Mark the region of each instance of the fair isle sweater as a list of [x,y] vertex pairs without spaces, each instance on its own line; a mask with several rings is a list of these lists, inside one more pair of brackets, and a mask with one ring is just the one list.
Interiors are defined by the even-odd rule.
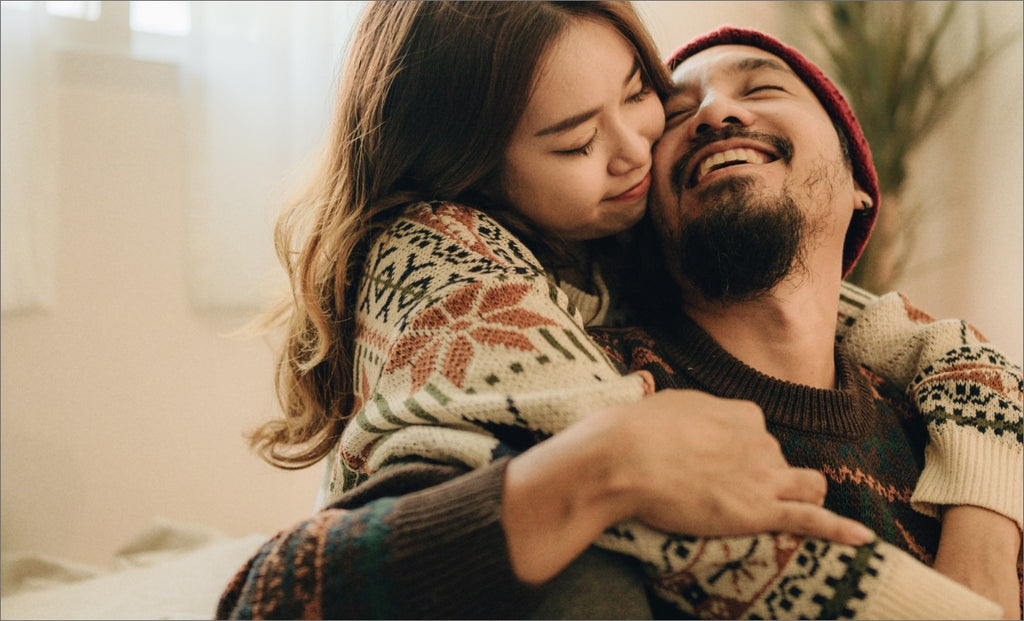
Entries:
[[[572,299],[550,281],[531,252],[494,220],[472,209],[444,203],[413,205],[377,241],[369,253],[358,297],[355,385],[357,406],[335,453],[329,460],[324,496],[330,507],[272,539],[240,572],[221,600],[219,616],[522,617],[540,593],[517,582],[511,570],[500,522],[501,477],[505,461],[596,409],[636,401],[649,390],[641,374],[622,375],[586,333],[585,323]],[[934,322],[911,311],[897,295],[876,299],[851,289],[838,325],[842,347],[859,363],[905,389],[930,434],[924,468],[911,502],[925,513],[942,504],[978,504],[1021,521],[1021,372],[961,322]],[[695,615],[686,586],[670,579],[685,572],[726,589],[719,598],[733,603],[702,614],[729,617],[835,616],[853,618],[934,616],[970,618],[995,614],[992,604],[940,575],[883,539],[859,549],[781,534],[706,540],[664,534],[632,521],[614,526],[595,544],[640,560],[667,606]],[[713,579],[728,567],[754,579],[745,584]]]
[[777,440],[790,465],[820,470],[828,477],[828,492],[824,505],[835,513],[854,517],[876,532],[880,538],[893,544],[925,563],[933,563],[941,528],[940,520],[913,510],[910,500],[924,464],[924,448],[928,438],[924,420],[913,411],[903,392],[865,368],[852,364],[841,350],[836,351],[836,388],[832,390],[816,389],[773,378],[750,367],[721,348],[704,330],[683,314],[671,324],[648,330],[634,327],[621,329],[597,328],[590,333],[624,374],[643,370],[652,374],[656,389],[694,389],[721,397],[754,401],[764,412],[767,428]]

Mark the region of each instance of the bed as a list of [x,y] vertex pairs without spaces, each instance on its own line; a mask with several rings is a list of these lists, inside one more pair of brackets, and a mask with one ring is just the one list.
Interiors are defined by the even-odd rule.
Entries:
[[7,619],[212,619],[221,592],[234,574],[268,537],[259,533],[241,537],[229,537],[211,528],[156,519],[144,529],[131,537],[116,552],[112,568],[100,568],[38,554],[6,554],[2,560],[2,595],[0,599],[0,617]]

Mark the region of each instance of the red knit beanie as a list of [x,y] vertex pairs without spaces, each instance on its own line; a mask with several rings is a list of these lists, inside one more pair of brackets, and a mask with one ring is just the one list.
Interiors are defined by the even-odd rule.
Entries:
[[781,58],[797,74],[816,96],[836,126],[842,129],[848,142],[854,177],[862,189],[872,197],[873,207],[855,212],[847,232],[844,249],[843,277],[849,274],[866,245],[877,216],[880,199],[876,173],[869,146],[861,128],[850,106],[833,82],[799,52],[766,34],[753,30],[725,26],[697,38],[677,49],[666,61],[670,70],[674,69],[686,59],[707,48],[722,45],[745,45],[759,48]]

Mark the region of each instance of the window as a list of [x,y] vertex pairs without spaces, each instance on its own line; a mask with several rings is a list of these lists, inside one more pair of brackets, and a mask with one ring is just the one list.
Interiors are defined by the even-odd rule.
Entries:
[[97,1],[46,1],[45,6],[47,13],[56,16],[75,19],[81,19],[89,21],[95,21],[99,20],[101,13],[101,2]]
[[[6,2],[2,3],[3,119],[2,231],[3,313],[49,308],[60,296],[56,265],[59,215],[81,207],[75,195],[59,191],[66,184],[82,184],[73,171],[63,167],[66,134],[77,124],[95,122],[92,118],[77,116],[75,100],[64,87],[66,80],[78,80],[74,88],[103,89],[102,97],[123,97],[128,106],[140,95],[176,113],[172,119],[186,149],[172,164],[187,168],[187,197],[179,207],[188,225],[183,254],[191,306],[200,311],[262,308],[270,279],[281,277],[272,246],[272,223],[292,174],[300,176],[327,131],[333,78],[350,31],[362,7],[363,2],[269,1],[205,2],[148,1]],[[114,127],[108,137],[89,148],[97,161],[106,161],[111,149],[124,149]],[[102,68],[90,76],[68,73],[81,64]],[[157,135],[166,136],[168,118],[152,118]],[[163,76],[159,92],[144,91],[157,71]],[[117,89],[88,82],[114,76]],[[167,82],[168,68],[180,78]]]
[[131,30],[135,32],[184,37],[190,34],[191,28],[191,11],[188,2],[180,1],[157,1],[148,0],[130,2],[129,15],[129,25]]

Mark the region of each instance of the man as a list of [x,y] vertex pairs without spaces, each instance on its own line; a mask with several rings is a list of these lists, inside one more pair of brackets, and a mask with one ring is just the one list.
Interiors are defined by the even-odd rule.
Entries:
[[[841,280],[851,269],[868,239],[880,199],[870,152],[854,115],[834,85],[798,52],[759,32],[724,27],[683,47],[670,60],[676,91],[666,104],[666,132],[655,148],[649,223],[660,239],[666,274],[678,287],[678,297],[649,311],[648,328],[599,332],[595,335],[627,371],[648,370],[659,388],[699,388],[720,397],[749,399],[760,405],[790,464],[821,469],[830,479],[826,507],[867,523],[886,540],[1001,604],[1008,618],[1020,618],[1020,584],[1016,568],[1021,534],[1015,521],[978,506],[956,506],[945,512],[942,522],[911,507],[911,495],[920,474],[927,437],[921,418],[900,415],[915,406],[866,369],[855,369],[836,347],[836,324]],[[698,613],[723,605],[721,597],[697,577],[687,578],[684,571],[677,579],[691,579]],[[794,598],[794,605],[817,617],[813,603]]]

